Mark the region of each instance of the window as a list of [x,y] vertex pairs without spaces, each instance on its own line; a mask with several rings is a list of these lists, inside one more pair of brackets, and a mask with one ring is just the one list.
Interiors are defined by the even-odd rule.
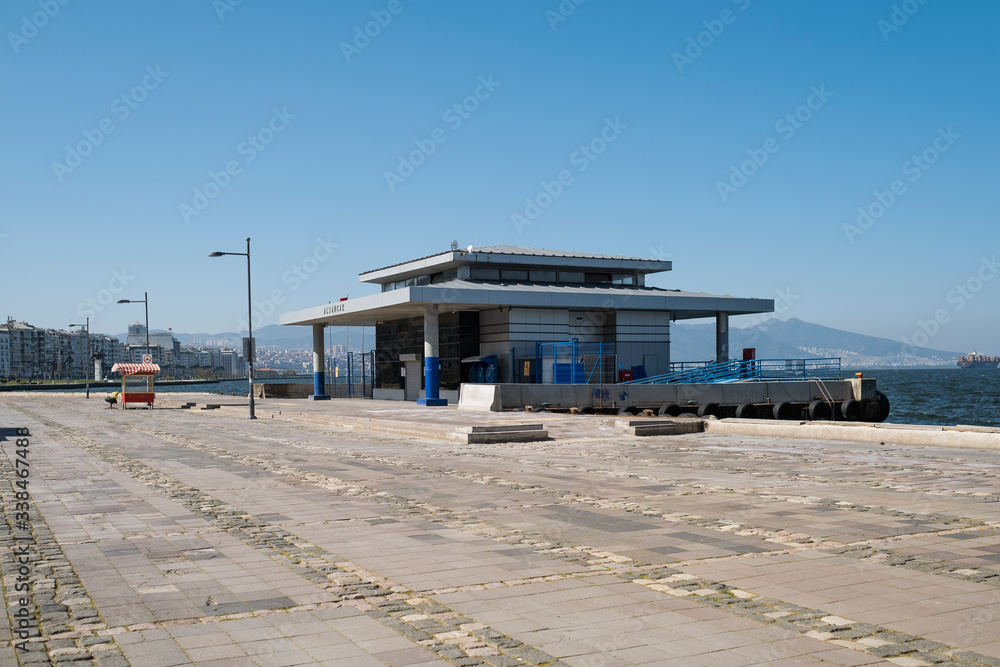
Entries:
[[534,283],[553,283],[557,281],[557,276],[556,271],[544,270],[533,270],[529,272],[530,277],[530,281]]
[[457,279],[457,272],[454,268],[431,276],[431,283],[434,284],[451,281]]
[[518,282],[526,282],[528,279],[528,270],[504,269],[500,273],[500,280]]
[[401,280],[389,283],[383,284],[382,288],[382,292],[386,292],[395,290],[414,285],[414,279],[410,279],[406,280]]
[[474,280],[480,280],[495,281],[500,279],[500,273],[499,269],[482,267],[472,267],[470,273],[471,278]]
[[564,271],[560,271],[558,274],[558,282],[565,283],[584,283],[584,272]]
[[588,284],[611,284],[611,275],[602,273],[587,273],[585,277],[585,282]]

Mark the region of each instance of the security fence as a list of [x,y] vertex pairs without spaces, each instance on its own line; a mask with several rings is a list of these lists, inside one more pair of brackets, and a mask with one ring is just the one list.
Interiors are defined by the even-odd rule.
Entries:
[[536,343],[535,382],[547,384],[608,384],[616,382],[617,359],[614,342],[580,343],[575,339],[568,342],[546,343],[540,342]]

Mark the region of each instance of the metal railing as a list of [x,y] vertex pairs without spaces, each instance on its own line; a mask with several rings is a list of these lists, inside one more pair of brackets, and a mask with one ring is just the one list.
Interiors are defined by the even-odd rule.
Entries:
[[671,362],[669,368],[670,368],[669,372],[672,373],[691,370],[702,367],[713,362],[711,361],[685,361],[681,362]]
[[839,380],[841,376],[841,358],[815,358],[813,359],[760,359],[744,361],[734,360],[723,362],[709,362],[698,365],[682,362],[677,365],[671,364],[672,372],[621,384],[701,383],[752,382],[774,380]]
[[535,383],[566,384],[610,384],[615,383],[616,360],[614,343],[608,342],[581,343],[575,339],[568,342],[550,343],[536,342]]

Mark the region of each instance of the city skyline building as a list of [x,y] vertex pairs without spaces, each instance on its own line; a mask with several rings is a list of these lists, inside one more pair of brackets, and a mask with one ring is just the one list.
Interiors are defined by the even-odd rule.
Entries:
[[[107,379],[110,369],[117,363],[141,363],[147,349],[145,341],[145,326],[137,322],[129,326],[125,342],[113,335],[91,332],[88,350],[86,331],[80,330],[69,331],[36,327],[28,323],[10,318],[0,329],[0,377],[30,380],[82,379],[92,372],[95,380]],[[242,373],[243,358],[240,354],[224,356],[220,347],[184,346],[169,332],[150,333],[149,353],[153,362],[161,365],[163,377],[193,378],[197,369],[220,375]]]

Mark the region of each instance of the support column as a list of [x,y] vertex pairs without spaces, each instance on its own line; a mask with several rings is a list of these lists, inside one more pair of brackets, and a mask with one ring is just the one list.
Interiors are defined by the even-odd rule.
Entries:
[[729,361],[729,336],[728,313],[719,311],[716,315],[716,362],[722,362]]
[[432,406],[442,406],[447,405],[447,399],[439,398],[439,325],[438,304],[427,304],[424,310],[424,378],[425,398],[417,400],[419,405]]
[[671,368],[671,337],[672,313],[668,311],[667,313],[666,330],[666,345],[664,346],[665,354],[665,359],[662,368],[662,372],[665,373],[670,372]]
[[309,400],[329,400],[330,396],[325,393],[325,361],[324,338],[324,329],[325,325],[319,324],[313,324],[313,355],[314,377],[314,394],[309,396]]

